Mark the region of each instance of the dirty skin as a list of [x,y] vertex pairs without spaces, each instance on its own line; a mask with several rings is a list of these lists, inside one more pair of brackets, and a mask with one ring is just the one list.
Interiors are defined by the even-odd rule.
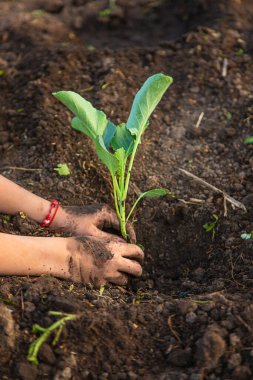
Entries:
[[[102,244],[100,241],[94,241],[87,237],[77,237],[69,244],[68,248],[70,255],[68,261],[68,270],[71,278],[75,281],[86,283],[89,283],[96,286],[98,285],[102,277],[103,272],[103,268],[107,261],[112,259],[113,255],[107,250],[105,246],[106,242]],[[91,267],[95,267],[94,271]],[[100,279],[99,273],[101,273],[101,277]]]
[[103,214],[102,215],[103,211],[106,213],[110,213],[112,212],[108,206],[103,204],[90,204],[92,205],[80,206],[68,206],[62,207],[66,213],[67,214],[66,225],[65,229],[73,231],[73,232],[77,230],[77,223],[73,217],[95,216],[99,214],[100,212],[100,216],[101,222],[97,225],[102,231],[104,228],[108,229],[112,228],[112,226],[108,220],[108,223],[106,218],[101,218]]
[[89,204],[91,205],[79,206],[62,206],[62,207],[66,212],[68,214],[76,216],[89,215],[93,215],[99,212],[104,208],[106,209],[106,205],[100,204]]

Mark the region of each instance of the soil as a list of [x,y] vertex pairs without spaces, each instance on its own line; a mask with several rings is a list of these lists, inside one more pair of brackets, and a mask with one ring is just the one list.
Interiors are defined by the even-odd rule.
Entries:
[[[118,0],[111,13],[105,17],[100,11],[108,7],[107,1],[67,0],[4,1],[0,0],[0,85],[0,173],[46,199],[57,198],[63,205],[85,205],[96,202],[113,205],[111,188],[106,170],[96,157],[90,141],[70,128],[70,114],[50,93],[59,90],[74,90],[91,101],[115,122],[125,121],[134,95],[146,78],[159,71],[173,76],[174,82],[154,114],[141,144],[133,172],[129,203],[142,191],[158,186],[169,188],[175,195],[157,200],[144,200],[135,215],[138,241],[145,246],[144,274],[140,280],[131,280],[127,287],[107,286],[103,292],[52,277],[0,277],[0,379],[87,379],[208,380],[253,379],[253,239],[243,240],[240,234],[252,231],[253,170],[252,145],[244,145],[244,139],[253,134],[253,47],[252,43],[253,5],[251,0],[195,0],[191,1],[153,0]],[[33,323],[48,326],[56,320],[47,314],[51,310],[78,314],[78,319],[67,323],[57,345],[53,346],[50,339],[42,346],[37,367],[26,360],[29,344],[37,337],[32,331]],[[1,215],[1,230],[8,233],[35,235],[43,234],[36,224],[19,216],[9,218]],[[247,212],[232,206],[222,195],[183,174],[178,168],[183,168],[232,196],[247,207]],[[67,163],[72,173],[67,177],[60,177],[54,169],[58,163]],[[213,234],[204,230],[203,225],[212,221],[214,213],[219,218]]]

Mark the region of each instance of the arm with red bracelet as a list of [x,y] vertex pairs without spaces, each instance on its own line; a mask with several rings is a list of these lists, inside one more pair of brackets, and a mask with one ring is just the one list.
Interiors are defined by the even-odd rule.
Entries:
[[[110,282],[120,284],[125,284],[127,280],[127,273],[137,276],[141,275],[141,265],[137,262],[142,260],[143,254],[140,248],[133,244],[128,244],[118,237],[102,231],[103,226],[118,228],[114,213],[106,206],[87,206],[82,209],[61,207],[57,200],[48,201],[26,190],[20,186],[0,175],[0,212],[13,215],[21,211],[44,227],[71,232],[73,236],[69,238],[17,236],[6,234],[0,234],[0,275],[32,275],[49,274],[85,283],[90,283],[96,286]],[[97,253],[104,251],[103,259],[98,259]]]
[[[69,232],[76,236],[93,236],[99,238],[104,238],[108,239],[119,240],[118,236],[103,231],[104,228],[119,232],[120,228],[118,219],[114,211],[106,205],[93,205],[81,206],[63,207],[56,200],[50,201],[44,199],[30,192],[4,177],[0,175],[0,212],[13,215],[21,211],[25,213],[30,218],[38,222],[44,227],[59,231]],[[133,228],[129,224],[128,231],[130,241],[134,243],[136,242],[135,234]],[[49,217],[49,224],[46,218]]]

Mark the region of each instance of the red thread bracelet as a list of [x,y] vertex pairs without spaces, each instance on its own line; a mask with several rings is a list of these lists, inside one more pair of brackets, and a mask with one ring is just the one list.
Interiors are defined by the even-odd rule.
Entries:
[[52,200],[49,211],[45,218],[40,225],[40,227],[47,228],[49,228],[55,218],[55,217],[60,206],[60,205],[57,200]]

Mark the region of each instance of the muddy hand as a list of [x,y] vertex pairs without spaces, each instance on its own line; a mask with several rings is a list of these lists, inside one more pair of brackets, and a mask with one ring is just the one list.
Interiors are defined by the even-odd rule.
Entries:
[[[58,228],[70,232],[76,236],[91,236],[118,241],[122,241],[122,239],[116,235],[103,231],[106,230],[115,230],[118,234],[120,231],[119,221],[115,212],[111,208],[106,205],[93,204],[91,205],[83,206],[61,207],[57,215],[58,219],[52,224],[52,228]],[[133,227],[129,224],[127,227],[127,231],[129,239],[132,243],[136,243],[136,236]]]
[[121,285],[126,285],[128,280],[128,275],[139,277],[142,273],[142,268],[140,264],[143,261],[144,255],[143,251],[136,245],[123,242],[109,241],[104,241],[103,239],[88,237],[78,237],[76,238],[69,238],[69,242],[68,246],[69,256],[68,260],[69,274],[70,279],[76,282],[81,282],[87,284],[91,284],[97,287],[110,283]]

